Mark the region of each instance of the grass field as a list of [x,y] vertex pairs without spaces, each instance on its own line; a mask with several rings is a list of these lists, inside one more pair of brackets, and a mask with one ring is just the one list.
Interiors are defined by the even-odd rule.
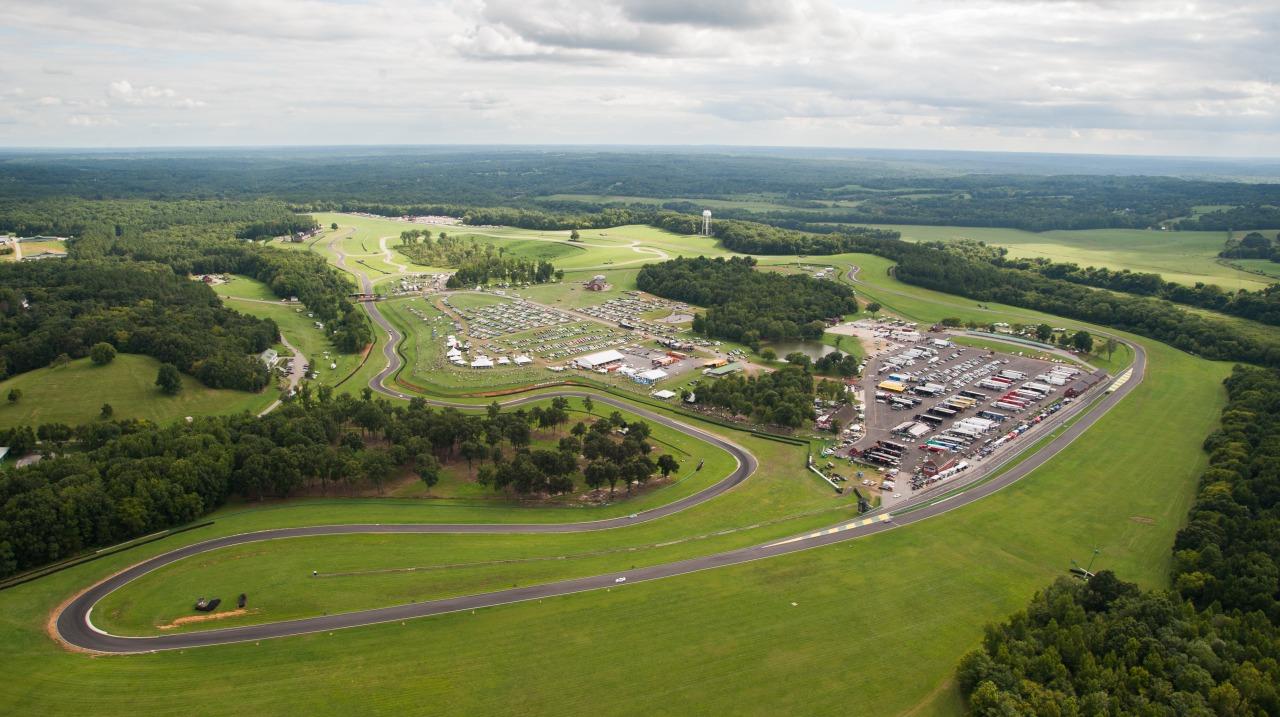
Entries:
[[[895,714],[920,706],[924,713],[953,714],[958,703],[949,682],[956,658],[980,639],[982,625],[1022,606],[1031,593],[1096,546],[1103,548],[1099,564],[1148,585],[1164,584],[1172,536],[1185,513],[1203,457],[1198,447],[1223,399],[1217,382],[1227,369],[1154,345],[1149,379],[1088,435],[1031,477],[973,506],[918,525],[854,542],[781,558],[641,585],[468,613],[285,640],[147,656],[97,659],[61,652],[41,632],[47,610],[77,587],[130,561],[177,544],[170,540],[0,593],[0,652],[11,667],[0,696],[10,712],[190,713],[193,702],[207,715],[303,709],[317,714],[390,713],[438,708],[468,713],[494,713],[519,703],[523,712],[564,714],[715,713],[753,714],[804,713]],[[365,519],[385,508],[366,504],[362,509],[334,512],[334,507],[259,510],[226,517],[181,541],[270,525]],[[780,495],[764,504],[750,482],[739,491],[649,528],[672,534],[681,517],[701,523],[708,510],[731,514],[740,507],[767,514],[779,508]],[[424,536],[423,557],[436,560],[463,548]],[[780,480],[768,492],[813,492],[812,483]],[[260,674],[288,674],[266,689],[249,688]],[[408,546],[365,546],[370,557]],[[621,568],[632,563],[629,556],[600,559]],[[910,666],[910,680],[885,665]],[[390,512],[401,520],[428,508]],[[601,665],[626,665],[625,669],[600,671]]]
[[[50,608],[83,586],[147,555],[218,535],[272,527],[343,522],[547,522],[604,517],[631,507],[530,509],[440,501],[314,500],[224,509],[214,525],[113,556],[0,593],[0,659],[11,668],[0,690],[0,711],[15,713],[174,714],[304,711],[319,714],[427,712],[597,714],[957,714],[962,706],[951,680],[958,657],[980,641],[983,623],[1002,619],[1076,560],[1101,547],[1098,565],[1149,586],[1166,585],[1172,544],[1205,463],[1199,444],[1215,423],[1224,398],[1219,382],[1229,369],[1147,341],[1148,378],[1087,434],[1030,476],[982,501],[913,526],[805,553],[618,589],[334,633],[166,654],[95,659],[62,651],[42,633]],[[258,620],[506,587],[710,553],[831,524],[851,513],[849,497],[837,497],[802,468],[802,450],[729,431],[762,462],[757,476],[721,497],[660,521],[596,534],[544,536],[388,536],[280,541],[212,554],[173,566],[172,581],[142,581],[113,597],[112,616],[125,629],[145,630],[202,594],[248,592]],[[887,276],[888,261],[846,254],[827,263],[863,266],[860,294],[910,318],[931,322],[947,316],[1074,327],[1079,323],[909,287]],[[328,572],[409,567],[431,570],[309,579],[310,569]],[[377,353],[343,389],[358,390],[383,364]],[[589,300],[562,287],[535,287],[552,299]],[[771,257],[762,263],[794,263],[796,257]]]
[[177,396],[166,396],[154,385],[160,362],[146,356],[120,353],[113,362],[104,366],[96,366],[87,358],[76,360],[62,367],[37,369],[0,382],[0,396],[7,396],[10,390],[16,388],[22,390],[22,399],[15,404],[0,401],[0,429],[22,424],[61,423],[75,425],[98,420],[101,407],[105,402],[112,405],[115,418],[142,418],[162,423],[193,415],[227,414],[243,411],[259,412],[276,397],[276,392],[269,389],[261,393],[209,388],[183,373],[183,389]]
[[1160,274],[1167,280],[1191,285],[1200,282],[1216,284],[1228,289],[1261,289],[1270,283],[1267,279],[1215,262],[1216,254],[1223,249],[1226,238],[1225,232],[1168,232],[1144,230],[1114,229],[1055,231],[1036,233],[1013,229],[901,225],[882,225],[901,232],[904,239],[914,241],[949,241],[968,239],[1006,247],[1012,257],[1047,258],[1056,262],[1071,262],[1084,266],[1094,266]]

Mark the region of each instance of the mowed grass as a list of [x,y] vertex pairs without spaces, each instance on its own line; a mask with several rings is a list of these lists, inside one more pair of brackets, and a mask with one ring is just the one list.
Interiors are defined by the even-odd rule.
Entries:
[[[1213,426],[1223,398],[1219,381],[1228,368],[1151,345],[1149,378],[1081,440],[1024,480],[978,503],[919,524],[832,547],[657,582],[446,616],[274,641],[179,652],[98,659],[61,651],[42,632],[48,610],[75,589],[140,557],[174,546],[169,540],[0,593],[0,653],[10,667],[0,700],[12,713],[177,714],[231,714],[296,711],[319,714],[433,712],[487,714],[518,710],[530,714],[900,714],[915,707],[946,714],[958,705],[949,683],[957,658],[981,638],[981,626],[1021,607],[1034,591],[1100,546],[1099,564],[1146,585],[1165,584],[1172,536],[1181,522],[1204,462],[1198,443]],[[324,516],[300,510],[248,512],[237,526],[299,524]],[[276,675],[269,690],[252,688],[264,674]],[[209,528],[182,541],[208,537]]]
[[903,239],[911,241],[952,241],[967,239],[1008,248],[1012,257],[1046,258],[1056,262],[1071,262],[1083,266],[1093,266],[1161,274],[1165,280],[1191,285],[1200,282],[1215,284],[1227,289],[1260,289],[1271,283],[1268,279],[1217,262],[1216,258],[1227,238],[1225,232],[1171,232],[1127,229],[1061,230],[1036,233],[1016,229],[902,225],[882,225],[901,232]]
[[[831,714],[955,713],[960,705],[950,681],[957,658],[981,638],[981,625],[1022,607],[1033,592],[1099,546],[1099,564],[1150,586],[1166,583],[1171,540],[1185,514],[1204,460],[1198,444],[1214,424],[1223,399],[1220,383],[1228,368],[1149,343],[1149,378],[1093,429],[1030,477],[980,502],[923,523],[829,548],[646,584],[461,614],[290,639],[167,654],[98,659],[63,652],[42,634],[49,609],[77,589],[141,557],[217,534],[265,527],[385,519],[550,520],[568,508],[529,512],[398,502],[311,501],[243,512],[223,511],[215,525],[0,593],[0,656],[13,667],[0,692],[0,704],[13,713],[191,714],[193,704],[206,714],[301,711],[320,714],[434,712],[572,714]],[[776,481],[753,481],[710,503],[636,530],[655,529],[668,536],[696,526],[696,535],[758,517],[841,505],[801,470],[787,469]],[[967,312],[987,320],[1038,321],[1041,315],[1010,307],[977,308],[966,299],[913,290],[881,274],[870,289],[928,320]],[[529,545],[443,546],[437,561],[451,553],[546,549],[545,536],[527,536]],[[778,444],[742,439],[767,467],[784,466],[792,459]],[[836,522],[832,513],[759,530],[800,530]],[[354,546],[352,555],[394,553],[398,546]],[[263,674],[275,676],[269,689],[255,689]],[[449,589],[451,581],[443,580],[426,590]],[[865,256],[843,258],[865,266]],[[565,567],[586,567],[574,558]]]
[[209,388],[183,373],[183,389],[177,396],[166,396],[154,385],[160,363],[151,357],[120,353],[109,365],[97,366],[88,358],[75,360],[62,367],[39,369],[14,376],[0,383],[0,396],[7,397],[11,389],[20,389],[23,397],[16,403],[0,400],[0,428],[47,423],[81,424],[98,420],[102,405],[107,402],[113,407],[115,419],[140,418],[163,423],[189,416],[261,411],[277,396],[271,388],[259,393]]

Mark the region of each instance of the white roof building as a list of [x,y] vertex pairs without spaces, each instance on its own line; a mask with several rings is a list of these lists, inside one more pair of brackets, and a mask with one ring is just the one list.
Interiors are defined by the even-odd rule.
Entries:
[[580,357],[574,361],[580,367],[588,369],[592,369],[624,360],[624,355],[616,350],[611,349]]
[[656,391],[651,394],[652,396],[661,400],[666,400],[675,397],[677,394],[673,391],[664,389],[662,390]]

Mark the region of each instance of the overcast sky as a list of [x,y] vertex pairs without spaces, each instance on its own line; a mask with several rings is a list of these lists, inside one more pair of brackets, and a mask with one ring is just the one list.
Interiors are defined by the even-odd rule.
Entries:
[[667,0],[55,0],[0,0],[0,146],[103,146],[520,143],[787,145],[1201,155],[1280,156],[1280,2],[1017,1]]

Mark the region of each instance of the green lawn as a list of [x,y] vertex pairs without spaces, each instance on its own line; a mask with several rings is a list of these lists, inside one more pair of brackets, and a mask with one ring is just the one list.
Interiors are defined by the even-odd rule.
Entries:
[[[1211,429],[1223,398],[1218,382],[1228,368],[1153,345],[1149,379],[1086,436],[1027,479],[983,501],[923,523],[853,542],[779,558],[646,584],[436,618],[268,642],[153,655],[98,659],[62,652],[42,634],[48,609],[82,585],[147,554],[213,535],[269,526],[366,519],[380,513],[409,521],[432,508],[399,510],[368,503],[352,510],[321,506],[227,514],[215,525],[0,593],[0,654],[10,666],[0,700],[12,713],[63,713],[79,709],[100,713],[190,714],[194,703],[204,715],[302,710],[318,714],[432,712],[495,713],[518,703],[522,712],[568,714],[703,713],[761,714],[802,713],[899,714],[919,705],[930,711],[953,714],[957,703],[949,682],[957,657],[980,640],[982,626],[1022,606],[1032,592],[1099,545],[1099,564],[1148,585],[1164,584],[1173,533],[1181,522],[1203,463],[1199,439]],[[643,530],[674,534],[679,526],[698,534],[747,520],[798,504],[795,491],[823,496],[800,475],[750,483],[713,502],[653,525],[619,530],[620,542],[644,543]],[[546,537],[424,536],[421,540],[329,546],[334,561],[394,563],[398,550],[412,550],[399,565],[477,555],[534,555],[574,548],[545,543]],[[637,558],[629,554],[587,559],[579,568],[627,567]],[[334,578],[305,583],[335,594],[360,595]],[[491,569],[489,580],[537,578],[543,567],[522,572]],[[267,690],[245,689],[262,674],[288,674]],[[282,563],[306,570],[306,550],[281,556]],[[450,578],[428,577],[424,589],[450,590]],[[415,589],[388,583],[385,590],[415,596]],[[458,580],[484,584],[483,568]],[[884,665],[911,666],[909,680]]]
[[38,369],[12,377],[0,383],[0,396],[6,397],[12,388],[21,389],[23,396],[18,403],[0,402],[0,429],[22,424],[61,423],[74,425],[97,420],[103,403],[112,404],[115,418],[142,418],[162,423],[192,415],[226,414],[244,411],[259,412],[276,398],[276,392],[270,389],[257,393],[208,388],[192,377],[182,374],[183,389],[177,396],[166,396],[154,385],[160,363],[151,357],[120,353],[113,362],[104,366],[96,366],[87,358],[75,360],[63,367]]
[[1166,280],[1187,284],[1199,282],[1216,284],[1228,289],[1262,289],[1269,283],[1267,279],[1214,261],[1226,242],[1226,232],[1172,232],[1124,229],[1064,230],[1037,233],[1014,229],[902,225],[882,225],[901,232],[904,239],[915,241],[949,241],[968,239],[1008,248],[1012,257],[1047,258],[1056,262],[1071,262],[1083,265],[1161,274]]
[[[264,528],[342,522],[547,522],[604,517],[630,507],[536,509],[417,500],[311,500],[224,509],[212,525],[0,592],[0,660],[11,667],[0,689],[0,711],[21,714],[69,713],[223,714],[301,712],[320,714],[433,712],[563,714],[956,714],[962,708],[951,680],[957,659],[981,640],[982,626],[1024,606],[1030,595],[1098,546],[1098,565],[1149,586],[1166,585],[1173,537],[1184,518],[1205,460],[1200,448],[1225,399],[1219,382],[1230,369],[1146,340],[1148,378],[1087,434],[1025,479],[986,499],[924,522],[837,546],[644,584],[421,620],[243,645],[103,659],[63,652],[43,634],[49,611],[76,590],[148,555],[214,536]],[[602,533],[574,535],[394,536],[279,541],[208,555],[173,567],[172,581],[142,581],[119,594],[105,619],[143,630],[202,594],[248,592],[262,619],[507,587],[704,554],[832,524],[851,513],[849,497],[836,497],[802,467],[801,450],[728,431],[762,461],[758,475],[721,497],[659,521]],[[863,266],[859,295],[915,320],[966,319],[1079,326],[1078,322],[909,287],[890,278],[884,259],[844,254],[828,264]],[[602,231],[601,243],[630,234],[660,252],[677,240],[619,227]],[[324,561],[324,571],[417,567],[431,570],[310,579]],[[359,390],[383,364],[377,352],[343,390]],[[573,293],[567,286],[531,288],[567,302],[592,298]],[[264,675],[273,675],[270,690],[254,689]],[[796,257],[768,257],[762,264],[795,262]],[[695,254],[703,239],[681,237]]]

